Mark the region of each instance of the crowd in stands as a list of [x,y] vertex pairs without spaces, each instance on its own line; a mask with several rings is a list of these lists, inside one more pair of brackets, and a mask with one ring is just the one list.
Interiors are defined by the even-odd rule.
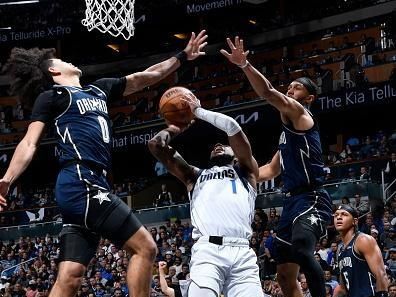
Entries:
[[[47,296],[57,276],[57,263],[59,255],[59,243],[57,238],[48,236],[35,238],[27,237],[21,237],[18,241],[0,242],[0,270],[1,277],[0,296],[7,297],[30,297]],[[124,250],[114,245],[108,239],[101,239],[96,254],[89,264],[80,289],[77,295],[83,297],[128,296],[128,288],[126,282],[126,272],[128,265],[129,257]],[[188,222],[182,223],[178,220],[171,224],[168,220],[166,225],[148,228],[158,247],[157,261],[153,268],[152,296],[164,296],[161,291],[158,274],[158,262],[164,260],[167,264],[167,277],[170,281],[169,285],[177,289],[179,280],[185,280],[189,272],[190,251],[193,243],[191,236],[192,229]]]
[[[23,225],[31,223],[59,221],[61,220],[61,216],[56,205],[54,189],[54,185],[48,185],[29,188],[26,190],[15,187],[8,196],[8,203],[7,210],[0,212],[0,228],[3,227]],[[127,182],[114,184],[112,192],[122,198],[123,198],[143,190],[147,185],[149,178],[144,177],[129,178]]]
[[332,152],[328,153],[327,160],[329,165],[338,164],[348,163],[356,161],[378,158],[389,157],[392,152],[396,151],[396,130],[389,133],[381,130],[372,135],[368,135],[361,137],[356,136],[352,136],[346,139],[344,147],[340,153]]
[[[349,83],[345,87],[367,87],[370,81],[365,75],[364,68],[375,65],[395,61],[396,57],[392,37],[387,38],[392,42],[385,49],[379,36],[379,31],[368,36],[366,29],[378,27],[378,21],[373,21],[370,28],[366,22],[344,25],[318,33],[304,44],[299,41],[292,42],[286,46],[279,44],[269,45],[264,49],[252,50],[251,59],[255,66],[266,74],[274,85],[281,89],[290,83],[295,77],[306,76],[316,79],[322,78],[322,92],[328,92],[341,85],[333,84],[333,72],[339,70],[339,66],[335,68],[327,66],[340,61],[345,61],[345,69],[350,75]],[[225,65],[224,61],[220,63],[219,57],[209,57],[204,60],[206,64],[189,67],[176,76],[177,84],[190,88],[201,100],[203,105],[209,108],[224,107],[257,99],[257,97],[239,69]],[[128,108],[112,115],[113,127],[139,124],[143,122],[159,119],[158,104],[161,95],[171,84],[164,82],[150,90],[145,90],[133,96],[133,100],[129,98],[123,98],[113,104],[113,107],[124,106]],[[29,120],[31,112],[18,103],[13,106],[0,105],[0,134],[6,134],[15,133],[15,139],[0,140],[0,144],[18,141],[22,137],[19,133],[24,131],[28,125],[14,125],[15,122]],[[365,60],[358,61],[358,53],[351,53],[354,48],[365,46]],[[267,57],[268,47],[279,49],[283,54]],[[364,33],[355,35],[349,39],[348,34],[360,31]],[[299,44],[303,45],[309,43],[311,48],[303,47],[299,48]],[[329,42],[321,42],[322,38],[329,39]],[[50,130],[47,136],[51,136]],[[394,77],[396,72],[392,71]],[[335,38],[342,35],[342,38]]]
[[[57,238],[48,235],[41,238],[21,237],[18,241],[0,242],[0,270],[1,277],[0,296],[9,297],[20,297],[24,296],[35,297],[47,296],[57,276],[57,261],[59,254],[59,243]],[[165,261],[166,266],[162,271],[168,286],[179,291],[179,281],[189,278],[189,263],[191,255],[191,248],[194,243],[191,237],[192,229],[189,222],[177,220],[173,221],[168,220],[164,225],[148,227],[148,229],[158,246],[158,252],[156,262],[153,268],[152,289],[151,297],[167,296],[161,290],[158,261]],[[357,194],[352,197],[345,197],[340,201],[333,201],[333,210],[341,203],[348,204],[357,209],[360,215],[358,230],[374,237],[381,249],[388,277],[390,281],[389,294],[395,289],[396,271],[396,196],[378,210],[366,198]],[[77,296],[92,297],[128,296],[128,288],[126,284],[126,273],[129,257],[124,251],[106,239],[101,239],[95,257],[91,260]],[[257,254],[259,268],[263,291],[273,297],[283,297],[282,292],[276,278],[276,251],[273,246],[281,210],[277,208],[264,209],[256,209],[252,225],[253,234],[250,240],[250,246]],[[338,284],[339,278],[339,271],[336,256],[341,241],[335,230],[334,226],[331,222],[328,228],[328,236],[318,243],[315,250],[315,258],[320,263],[326,280],[327,296],[331,297],[334,289]],[[310,297],[309,288],[302,270],[298,278],[305,297]]]
[[[331,152],[325,157],[327,161],[326,174],[325,179],[327,184],[340,181],[351,182],[362,180],[379,182],[381,179],[381,170],[385,171],[385,181],[390,182],[396,178],[396,132],[388,133],[380,130],[372,135],[360,136],[351,136],[345,139],[345,148],[339,153]],[[56,206],[53,190],[53,185],[49,185],[23,190],[15,188],[9,196],[9,204],[7,211],[0,213],[0,227],[12,226],[40,222],[44,222],[60,220],[60,216]],[[147,188],[153,180],[148,177],[141,176],[123,180],[124,182],[114,184],[113,189],[113,193],[123,198],[136,194]],[[167,185],[163,184],[160,191],[153,197],[152,202],[147,201],[146,205],[141,205],[140,208],[149,207],[156,207],[171,206],[178,203],[183,203],[188,200],[184,195],[179,197],[167,189]],[[281,184],[276,180],[271,182],[263,183],[259,186],[259,193],[277,192],[281,190]],[[165,171],[161,170],[155,172],[161,176],[167,176]],[[156,167],[161,168],[160,164],[156,164]],[[31,218],[31,212],[35,217]],[[38,213],[41,209],[42,213]]]

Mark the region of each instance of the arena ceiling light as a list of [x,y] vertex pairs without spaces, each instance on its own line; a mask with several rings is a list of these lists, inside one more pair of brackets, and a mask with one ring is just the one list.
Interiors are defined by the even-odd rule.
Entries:
[[111,49],[116,52],[120,52],[120,46],[117,44],[107,44],[106,46],[110,48]]
[[38,0],[24,0],[20,1],[14,1],[0,2],[0,6],[11,5],[17,5],[28,4],[37,3],[40,1]]
[[173,34],[173,36],[179,39],[184,40],[188,38],[189,36],[185,33],[175,33],[177,34]]

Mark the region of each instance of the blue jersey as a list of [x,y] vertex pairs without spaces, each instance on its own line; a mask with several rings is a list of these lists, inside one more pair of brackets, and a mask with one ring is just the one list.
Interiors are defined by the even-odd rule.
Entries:
[[315,120],[313,127],[306,131],[298,131],[289,125],[283,124],[282,127],[282,131],[279,142],[279,146],[282,180],[284,184],[284,192],[288,192],[303,187],[313,187],[323,184],[324,174],[321,145],[318,126]]
[[338,256],[338,260],[340,272],[343,282],[346,288],[348,293],[347,297],[366,297],[375,295],[375,279],[369,268],[368,264],[364,258],[360,257],[354,249],[354,245],[359,234],[359,231],[353,238],[347,246],[342,246]]
[[59,162],[63,163],[72,160],[80,160],[93,162],[105,168],[109,165],[111,157],[111,138],[110,125],[107,106],[107,97],[105,93],[96,86],[91,85],[81,89],[75,87],[55,86],[56,89],[64,89],[69,93],[70,99],[69,106],[66,111],[55,119],[55,127],[58,138],[58,144],[62,152]]
[[122,92],[125,87],[125,79],[102,79],[84,87],[61,86],[56,85],[50,90],[43,93],[37,98],[32,115],[32,119],[46,122],[50,121],[54,121],[56,134],[58,139],[58,145],[61,151],[60,163],[64,164],[70,161],[79,161],[91,163],[106,169],[110,166],[111,156],[111,131],[107,105],[108,97],[113,96],[121,96]]

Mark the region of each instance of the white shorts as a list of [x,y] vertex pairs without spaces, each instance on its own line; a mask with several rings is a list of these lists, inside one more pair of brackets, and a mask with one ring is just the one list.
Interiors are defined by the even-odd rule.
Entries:
[[249,241],[246,239],[224,237],[222,246],[209,242],[208,237],[203,236],[192,246],[192,255],[190,265],[190,279],[200,287],[209,288],[214,291],[220,296],[221,291],[227,297],[260,297],[264,296],[261,286],[259,276],[259,271],[256,254],[249,246]]

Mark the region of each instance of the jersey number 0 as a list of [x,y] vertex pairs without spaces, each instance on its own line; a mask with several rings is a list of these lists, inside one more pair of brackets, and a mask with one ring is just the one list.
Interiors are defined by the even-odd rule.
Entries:
[[103,141],[106,143],[109,143],[110,141],[110,135],[108,126],[107,122],[105,118],[101,116],[98,116],[98,121],[100,125],[102,134]]

